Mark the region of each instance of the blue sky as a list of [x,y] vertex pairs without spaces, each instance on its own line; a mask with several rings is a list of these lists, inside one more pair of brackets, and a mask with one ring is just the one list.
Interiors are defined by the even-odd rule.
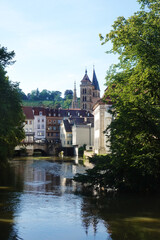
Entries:
[[14,50],[16,54],[15,58],[16,62],[14,65],[7,68],[8,74],[10,78],[13,82],[19,82],[22,90],[27,93],[38,88],[40,91],[44,89],[55,91],[61,91],[63,94],[66,89],[73,89],[75,80],[77,87],[77,94],[79,97],[79,86],[85,72],[85,68],[87,68],[89,77],[92,81],[93,64],[94,66],[101,90],[101,96],[105,88],[105,78],[106,72],[111,64],[117,61],[116,56],[106,54],[105,51],[109,49],[109,45],[102,46],[98,36],[100,32],[103,36],[110,31],[111,26],[118,16],[123,16],[127,17],[131,15],[139,9],[139,4],[134,0],[29,0],[25,1],[19,0],[1,0],[0,5],[0,45],[8,48],[8,51]]

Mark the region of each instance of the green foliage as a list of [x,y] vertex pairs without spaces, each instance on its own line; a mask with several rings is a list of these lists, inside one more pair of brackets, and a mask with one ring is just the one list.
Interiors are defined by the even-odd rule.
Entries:
[[17,144],[24,138],[23,125],[24,118],[21,107],[18,84],[10,82],[3,67],[14,62],[11,60],[14,55],[13,52],[8,54],[6,51],[6,48],[0,48],[0,104],[0,138],[0,162],[5,161],[7,157],[9,157]]
[[[155,0],[139,0],[143,9],[127,19],[120,17],[114,22],[112,31],[103,38],[101,35],[102,45],[111,40],[113,46],[110,52],[119,54],[119,63],[111,67],[106,77],[108,89],[105,96],[110,96],[113,104],[110,111],[114,119],[106,131],[106,135],[108,135],[111,146],[111,154],[106,157],[106,166],[107,172],[102,174],[97,181],[101,184],[101,180],[103,177],[103,186],[106,180],[106,186],[114,186],[120,190],[141,191],[159,191],[160,187],[160,2]],[[95,164],[94,170],[90,170],[88,176],[99,176],[99,169],[103,170],[100,157],[100,162]],[[111,173],[112,181],[108,180],[108,171]],[[148,9],[145,11],[145,6]]]
[[71,90],[66,90],[64,94],[64,99],[68,99],[67,98],[69,99],[73,99],[73,91]]
[[0,66],[4,68],[8,65],[10,65],[14,63],[15,61],[12,60],[15,55],[14,51],[8,52],[7,53],[7,48],[3,47],[2,48],[0,44]]
[[86,144],[84,144],[84,145],[78,148],[78,154],[79,156],[83,156],[84,152],[86,149]]
[[23,105],[24,106],[30,106],[35,107],[39,106],[57,108],[69,109],[71,106],[73,95],[73,91],[71,90],[66,90],[65,93],[65,97],[63,98],[60,96],[62,95],[61,92],[57,91],[49,91],[45,89],[40,92],[37,88],[37,90],[32,90],[31,93],[28,94],[28,98],[19,88],[19,93],[21,97]]

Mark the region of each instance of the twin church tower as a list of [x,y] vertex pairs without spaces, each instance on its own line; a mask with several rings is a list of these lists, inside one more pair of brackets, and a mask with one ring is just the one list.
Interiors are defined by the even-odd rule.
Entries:
[[[92,83],[90,80],[87,74],[87,70],[86,69],[85,74],[82,80],[81,79],[80,90],[80,109],[86,110],[92,112],[93,105],[100,99],[100,90],[98,81],[96,75],[94,67],[93,69],[93,74]],[[78,105],[76,93],[76,85],[74,85],[74,89],[72,105],[72,109],[74,109],[78,108]]]

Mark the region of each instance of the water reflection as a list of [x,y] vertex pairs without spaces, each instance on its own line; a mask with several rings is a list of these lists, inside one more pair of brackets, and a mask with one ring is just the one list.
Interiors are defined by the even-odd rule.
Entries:
[[0,239],[5,240],[19,240],[75,240],[125,240],[147,240],[160,239],[160,218],[159,197],[146,198],[129,196],[119,197],[108,196],[107,198],[100,198],[84,197],[74,194],[76,189],[81,187],[71,179],[75,173],[84,171],[84,166],[73,162],[61,162],[38,160],[26,160],[12,161],[12,167],[5,171],[1,171],[0,180]]
[[[4,240],[13,239],[18,239],[17,233],[13,231],[13,227],[15,223],[14,220],[14,215],[15,207],[18,206],[19,202],[19,192],[21,192],[23,188],[23,185],[21,177],[19,174],[15,176],[15,174],[12,168],[9,165],[5,167],[0,167],[0,239]],[[15,187],[17,189],[17,193],[14,192]]]
[[[99,219],[103,220],[109,235],[108,239],[119,240],[130,240],[134,239],[139,240],[147,240],[160,239],[160,209],[159,207],[160,197],[154,196],[150,197],[130,196],[109,196],[106,198],[86,198],[82,205],[82,209],[83,217],[86,223],[87,218],[88,220],[86,226],[86,232],[91,223],[93,224],[94,219]],[[97,228],[97,222],[96,220],[95,232]]]

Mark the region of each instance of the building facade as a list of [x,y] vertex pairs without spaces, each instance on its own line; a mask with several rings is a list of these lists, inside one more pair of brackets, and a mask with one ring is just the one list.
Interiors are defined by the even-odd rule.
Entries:
[[86,123],[82,124],[74,124],[72,128],[72,140],[73,146],[77,146],[79,147],[85,145],[87,145],[89,149],[90,147],[92,150],[94,143],[94,127],[92,123],[85,124]]
[[60,141],[60,125],[62,121],[63,117],[61,113],[61,110],[59,109],[48,109],[50,108],[46,109],[46,136],[47,142],[54,143],[59,143]]
[[71,148],[72,146],[72,128],[68,120],[66,119],[67,120],[63,120],[60,127],[60,134],[61,144],[63,148]]
[[33,107],[32,110],[33,108],[34,120],[34,127],[35,137],[35,141],[41,140],[45,140],[46,136],[46,109],[42,107]]
[[112,116],[108,111],[112,105],[111,102],[105,103],[101,100],[99,100],[96,105],[95,105],[93,110],[94,120],[94,150],[95,154],[106,154],[110,152],[110,144],[109,144],[107,135],[105,132],[106,128],[108,127],[112,120]]
[[25,116],[25,122],[24,127],[25,135],[25,139],[22,141],[25,143],[33,143],[34,139],[34,117],[32,107],[22,107],[23,112]]

